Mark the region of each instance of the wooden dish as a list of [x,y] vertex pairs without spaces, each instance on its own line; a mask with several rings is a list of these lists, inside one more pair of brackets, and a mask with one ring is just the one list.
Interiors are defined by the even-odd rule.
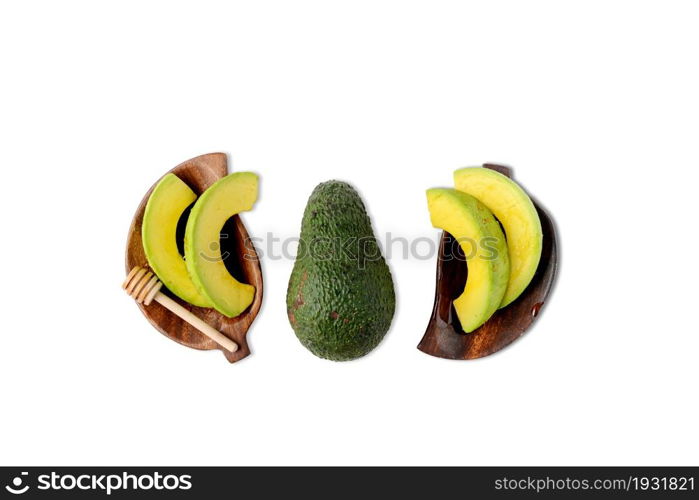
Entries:
[[[513,302],[506,307],[497,311],[486,323],[471,333],[464,333],[452,305],[454,300],[463,292],[467,275],[467,265],[460,247],[454,238],[448,232],[443,232],[440,244],[437,269],[435,300],[431,317],[425,333],[417,348],[433,356],[449,359],[458,359],[462,360],[480,358],[494,353],[502,349],[524,334],[539,314],[552,287],[557,267],[557,248],[555,230],[552,220],[536,201],[532,198],[541,221],[543,234],[543,245],[541,259],[536,272],[531,282],[522,294]],[[511,168],[486,163],[485,168],[489,168],[511,177]],[[458,258],[446,259],[442,257],[457,253]]]
[[[236,342],[240,348],[234,352],[227,351],[199,331],[155,301],[148,306],[138,304],[139,309],[154,327],[164,335],[188,347],[203,350],[220,349],[231,364],[249,355],[250,351],[246,338],[247,331],[258,313],[261,306],[263,291],[263,280],[258,256],[240,217],[236,215],[227,221],[222,231],[227,237],[221,239],[221,254],[228,257],[223,259],[229,271],[238,280],[255,286],[256,292],[252,304],[240,315],[234,318],[227,318],[213,309],[197,307],[187,303],[164,288],[161,291],[208,324]],[[211,153],[187,160],[170,171],[184,181],[197,195],[201,194],[216,181],[228,174],[227,159],[225,153]],[[126,253],[126,274],[135,266],[143,266],[147,264],[141,237],[141,228],[146,204],[155,184],[144,196],[135,214],[128,235]]]

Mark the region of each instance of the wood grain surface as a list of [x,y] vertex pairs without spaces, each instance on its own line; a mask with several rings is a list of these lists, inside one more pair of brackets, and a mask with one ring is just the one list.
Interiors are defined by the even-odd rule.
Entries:
[[[163,288],[163,292],[210,325],[238,343],[239,349],[233,353],[228,352],[221,348],[213,341],[156,302],[148,306],[138,305],[142,313],[155,328],[166,336],[188,347],[201,350],[220,349],[231,363],[250,355],[250,349],[246,338],[247,333],[261,306],[263,293],[263,284],[259,258],[240,217],[236,215],[227,222],[222,230],[221,251],[227,268],[237,280],[256,286],[256,294],[249,308],[236,318],[227,318],[213,309],[197,307],[187,303]],[[201,194],[216,181],[228,174],[227,159],[225,153],[212,153],[193,158],[182,163],[170,171],[184,181],[197,195]],[[157,181],[145,195],[136,211],[128,234],[126,253],[126,274],[135,266],[148,266],[143,248],[141,236],[141,227],[146,203]]]
[[[447,232],[443,232],[438,256],[435,301],[431,317],[424,335],[418,347],[421,351],[437,357],[462,360],[480,358],[494,353],[504,348],[525,333],[539,315],[553,284],[558,260],[555,228],[551,219],[536,201],[532,198],[540,218],[543,232],[543,248],[540,262],[532,281],[521,295],[513,302],[506,307],[497,311],[486,323],[471,333],[464,333],[453,306],[453,300],[463,292],[467,277],[467,264],[458,242]],[[511,177],[511,169],[500,165],[487,164],[483,166],[492,169]],[[454,255],[458,258],[447,258]]]

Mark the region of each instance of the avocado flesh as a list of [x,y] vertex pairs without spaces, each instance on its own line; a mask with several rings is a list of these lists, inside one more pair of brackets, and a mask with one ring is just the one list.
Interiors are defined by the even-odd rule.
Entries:
[[255,293],[255,286],[238,282],[226,269],[220,246],[220,234],[224,225],[229,218],[243,211],[251,210],[257,198],[258,190],[258,176],[248,172],[237,172],[220,179],[202,194],[192,209],[185,231],[185,258],[188,272],[197,289],[212,305],[220,313],[231,318],[239,315],[252,303]]
[[335,361],[346,361],[364,356],[377,346],[389,329],[395,311],[395,294],[391,274],[377,243],[362,200],[351,185],[339,181],[329,181],[318,185],[310,196],[303,216],[298,255],[292,271],[287,292],[287,311],[290,323],[301,343],[316,356]]
[[142,223],[142,241],[145,254],[149,265],[158,277],[170,291],[188,303],[201,307],[211,307],[210,303],[196,288],[188,274],[185,262],[177,248],[176,233],[178,223],[183,213],[197,198],[196,194],[180,179],[176,175],[169,173],[160,180],[151,194],[147,202]]
[[541,257],[543,236],[541,223],[537,211],[528,195],[520,186],[506,176],[496,171],[480,167],[470,167],[454,171],[455,189],[472,195],[489,208],[502,225],[506,236],[511,268],[509,283],[500,307],[505,307],[518,298],[531,281],[537,269]]
[[505,237],[500,227],[490,211],[474,197],[453,189],[434,188],[427,191],[428,204],[432,225],[450,233],[459,243],[466,257],[468,273],[463,293],[452,302],[464,332],[469,333],[484,324],[498,308],[506,290],[509,277],[509,261]]

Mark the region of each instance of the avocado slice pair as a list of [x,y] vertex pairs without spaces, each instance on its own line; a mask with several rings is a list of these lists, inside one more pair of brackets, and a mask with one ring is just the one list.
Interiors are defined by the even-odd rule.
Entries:
[[253,302],[255,286],[238,282],[226,269],[220,247],[220,232],[227,220],[238,213],[252,209],[258,195],[258,176],[249,172],[237,172],[220,179],[204,192],[194,205],[188,219],[185,234],[185,256],[181,255],[177,247],[176,238],[177,225],[184,211],[198,198],[191,188],[174,174],[170,173],[163,177],[154,189],[146,205],[142,227],[142,238],[144,249],[149,265],[168,289],[183,300],[200,307],[212,307],[225,316],[230,317],[238,316]]
[[496,171],[480,167],[471,167],[458,170],[454,173],[455,189],[431,189],[427,191],[428,206],[433,226],[447,231],[458,241],[467,258],[468,274],[464,291],[453,303],[464,332],[470,332],[484,324],[498,308],[503,308],[515,301],[527,287],[533,278],[541,258],[543,235],[539,216],[530,198],[520,186],[506,176]]

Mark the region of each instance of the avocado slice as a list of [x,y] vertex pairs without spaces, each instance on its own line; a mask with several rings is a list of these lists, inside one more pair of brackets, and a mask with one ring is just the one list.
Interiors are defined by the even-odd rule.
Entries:
[[248,172],[236,172],[217,181],[202,194],[192,209],[185,231],[185,256],[188,272],[198,290],[212,305],[218,312],[230,318],[238,316],[252,303],[255,293],[255,286],[238,282],[226,269],[220,246],[220,233],[227,220],[240,212],[251,210],[258,196],[258,178],[256,174]]
[[470,167],[454,171],[455,189],[472,195],[489,208],[502,225],[506,236],[511,269],[509,283],[501,304],[500,308],[507,306],[520,296],[531,281],[537,269],[541,257],[543,240],[542,226],[537,212],[530,198],[520,186],[506,176],[496,171],[480,167]]
[[191,188],[175,175],[170,172],[160,180],[153,190],[147,202],[142,223],[142,243],[148,263],[158,277],[169,290],[182,299],[194,305],[201,307],[211,307],[210,303],[196,288],[188,274],[185,262],[177,248],[176,233],[178,223],[184,211],[198,198]]
[[469,333],[485,323],[498,308],[506,290],[509,277],[509,260],[505,237],[498,223],[491,212],[475,198],[465,193],[452,189],[435,188],[427,190],[427,199],[432,225],[450,233],[459,243],[467,260],[468,275],[463,293],[454,300],[453,304],[464,332]]
[[303,217],[297,257],[291,275],[287,292],[287,311],[290,323],[299,341],[316,356],[335,361],[351,360],[365,355],[377,346],[389,329],[395,310],[395,292],[391,274],[374,236],[370,221],[361,198],[351,185],[337,180],[318,184],[309,198]]

